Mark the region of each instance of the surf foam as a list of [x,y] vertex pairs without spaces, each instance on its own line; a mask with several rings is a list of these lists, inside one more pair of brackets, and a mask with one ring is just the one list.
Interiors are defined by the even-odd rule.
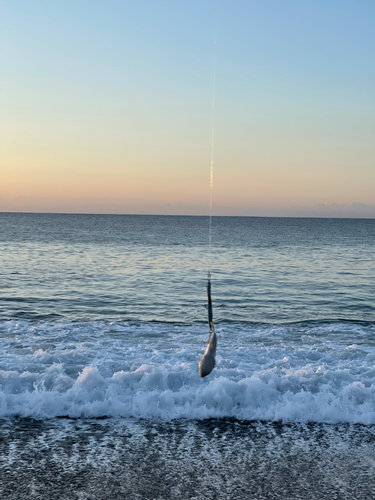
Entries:
[[270,325],[226,325],[217,329],[218,337],[217,367],[210,376],[202,380],[198,372],[198,362],[205,348],[206,329],[200,326],[181,326],[165,324],[78,323],[38,324],[11,321],[0,323],[0,417],[16,416],[42,418],[62,416],[77,417],[120,417],[172,419],[176,418],[199,419],[223,417],[251,420],[375,423],[375,361],[374,324],[336,323],[274,326]]

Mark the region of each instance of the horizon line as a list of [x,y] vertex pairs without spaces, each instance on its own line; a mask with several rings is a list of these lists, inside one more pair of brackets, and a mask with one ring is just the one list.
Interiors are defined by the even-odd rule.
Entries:
[[[36,215],[86,215],[90,216],[94,215],[113,216],[137,216],[160,217],[205,217],[210,218],[209,214],[198,215],[196,214],[161,214],[139,213],[111,213],[67,212],[37,212],[15,211],[0,211],[0,214],[13,214]],[[213,218],[225,218],[223,217],[232,218],[272,218],[305,219],[347,219],[370,220],[375,220],[375,217],[353,216],[328,216],[321,215],[317,216],[295,215],[245,215],[212,215]]]

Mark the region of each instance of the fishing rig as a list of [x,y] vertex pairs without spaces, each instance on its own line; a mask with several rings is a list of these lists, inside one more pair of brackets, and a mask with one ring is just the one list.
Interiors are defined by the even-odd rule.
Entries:
[[207,306],[208,314],[209,332],[209,336],[208,341],[210,341],[211,336],[214,331],[213,316],[212,304],[211,291],[211,275],[209,271],[208,273],[207,284],[206,286],[208,302]]
[[[208,313],[209,333],[206,350],[199,363],[199,372],[201,377],[204,377],[210,374],[216,365],[215,358],[216,354],[217,340],[213,320],[212,302],[211,293],[211,273],[208,271],[207,283],[206,287],[208,303],[207,305]],[[210,187],[209,210],[209,250],[210,262],[211,260],[212,226],[213,182],[214,152],[215,113],[215,94],[216,72],[216,28],[214,32],[213,55],[213,64],[212,109],[211,151],[210,174]]]

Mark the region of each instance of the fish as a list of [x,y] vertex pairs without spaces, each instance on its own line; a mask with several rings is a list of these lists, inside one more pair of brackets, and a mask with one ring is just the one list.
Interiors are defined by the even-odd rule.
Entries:
[[202,378],[210,374],[216,365],[216,360],[215,360],[217,344],[217,337],[214,329],[210,334],[206,350],[203,356],[201,357],[199,365],[199,373]]

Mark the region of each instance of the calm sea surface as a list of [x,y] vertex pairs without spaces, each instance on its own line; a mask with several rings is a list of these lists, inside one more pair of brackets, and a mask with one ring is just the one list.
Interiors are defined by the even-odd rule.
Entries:
[[[217,217],[212,218],[212,249],[208,247],[208,217],[20,214],[2,213],[0,217],[0,427],[0,491],[4,498],[112,498],[375,498],[375,220]],[[207,339],[206,272],[211,271],[214,320],[218,336],[217,367],[205,380],[198,376],[198,363]]]
[[213,219],[212,252],[208,247],[208,217],[151,216],[0,214],[1,285],[0,310],[3,319],[34,321],[115,321],[170,322],[187,325],[204,324],[205,282],[208,269],[212,272],[215,318],[217,325],[250,322],[285,324],[298,321],[336,320],[375,321],[375,264],[374,260],[375,238],[375,220],[222,217]]

